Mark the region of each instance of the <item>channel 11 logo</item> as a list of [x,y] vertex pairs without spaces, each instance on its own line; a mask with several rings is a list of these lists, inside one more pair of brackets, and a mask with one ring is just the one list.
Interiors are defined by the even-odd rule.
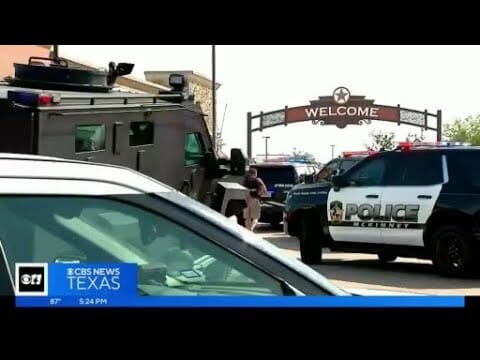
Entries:
[[16,263],[16,276],[15,280],[16,288],[16,296],[44,296],[48,295],[48,263]]

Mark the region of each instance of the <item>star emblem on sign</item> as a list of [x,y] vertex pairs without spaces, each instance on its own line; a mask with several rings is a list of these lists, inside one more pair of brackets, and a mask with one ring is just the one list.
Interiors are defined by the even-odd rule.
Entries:
[[338,88],[334,90],[333,94],[334,100],[337,104],[343,105],[343,104],[347,103],[350,97],[350,91],[345,87],[338,87]]

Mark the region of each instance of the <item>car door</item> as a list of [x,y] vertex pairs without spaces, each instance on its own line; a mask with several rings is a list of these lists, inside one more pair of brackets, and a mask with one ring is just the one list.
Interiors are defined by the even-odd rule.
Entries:
[[204,162],[206,154],[206,149],[199,132],[187,132],[185,135],[185,159],[184,163],[185,169],[185,175],[184,182],[182,186],[182,192],[199,201],[201,191],[205,177],[205,173]]
[[382,242],[386,244],[413,246],[423,246],[423,229],[432,212],[445,180],[443,172],[442,155],[436,151],[406,151],[396,154],[395,166],[387,179],[382,198],[382,209],[385,219],[381,230],[382,234]]
[[342,177],[346,185],[339,189],[330,189],[328,197],[327,208],[329,227],[329,233],[334,241],[344,242],[381,243],[381,232],[377,222],[380,211],[384,182],[387,171],[387,162],[384,156],[370,157],[360,165],[345,173]]

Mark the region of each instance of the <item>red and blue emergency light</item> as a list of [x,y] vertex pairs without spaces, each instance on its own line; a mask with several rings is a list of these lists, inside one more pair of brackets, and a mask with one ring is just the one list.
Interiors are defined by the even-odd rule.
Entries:
[[59,95],[55,94],[43,93],[39,93],[23,91],[8,91],[8,99],[18,104],[28,106],[46,106],[59,103],[61,99]]
[[462,146],[467,146],[471,145],[469,143],[461,142],[438,141],[434,142],[411,142],[405,141],[407,142],[400,142],[397,148],[397,150],[408,150],[416,148],[437,148],[441,147]]
[[361,156],[369,156],[377,153],[378,152],[371,150],[367,150],[369,151],[350,151],[342,152],[342,156],[344,157]]

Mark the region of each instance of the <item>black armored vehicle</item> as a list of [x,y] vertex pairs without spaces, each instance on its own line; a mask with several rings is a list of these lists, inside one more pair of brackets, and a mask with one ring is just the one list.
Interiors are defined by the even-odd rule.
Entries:
[[219,160],[213,149],[212,140],[199,105],[194,103],[193,97],[184,95],[185,78],[181,75],[171,74],[170,79],[171,91],[154,94],[137,93],[115,90],[114,85],[117,77],[130,74],[134,64],[111,62],[106,71],[71,68],[65,59],[30,57],[28,64],[14,63],[15,75],[0,82],[0,152],[46,155],[71,159],[126,166],[158,180],[210,206],[214,203],[221,203],[223,199],[214,199],[218,181],[228,174],[243,175],[245,170],[245,158],[239,149],[232,149],[230,160]]

